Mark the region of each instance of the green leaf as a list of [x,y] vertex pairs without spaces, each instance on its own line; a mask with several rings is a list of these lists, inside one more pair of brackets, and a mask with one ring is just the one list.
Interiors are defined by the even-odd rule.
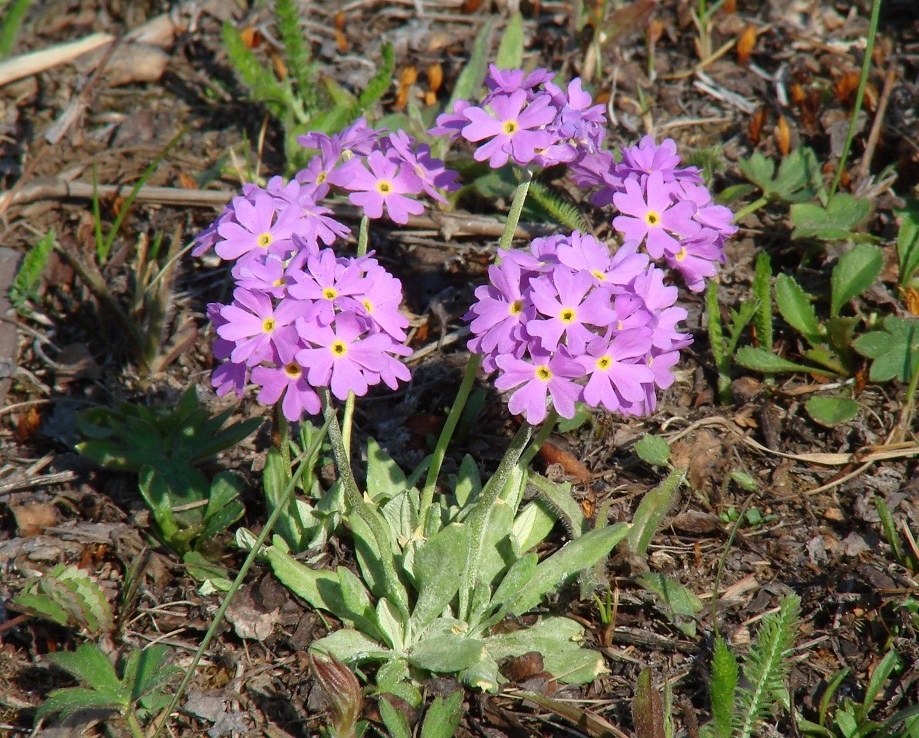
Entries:
[[390,738],[411,738],[411,727],[405,715],[394,707],[390,701],[384,697],[381,697],[378,702],[378,706],[383,723],[389,734]]
[[518,11],[511,14],[501,38],[495,59],[496,66],[500,69],[517,69],[522,66],[524,39],[524,24],[522,14]]
[[466,64],[459,75],[453,92],[448,103],[447,110],[452,112],[454,103],[459,100],[465,100],[478,99],[478,93],[482,85],[487,69],[489,58],[489,39],[497,17],[493,15],[488,15],[483,22],[474,42],[472,51]]
[[736,657],[719,634],[715,640],[711,669],[712,675],[709,687],[715,738],[732,738],[732,724],[735,706],[735,697],[739,673]]
[[511,601],[510,611],[516,615],[522,615],[540,603],[545,594],[558,588],[561,583],[583,570],[588,569],[609,554],[613,547],[628,534],[628,526],[622,523],[613,526],[595,529],[572,541],[540,563],[537,567],[531,585]]
[[919,318],[900,318],[891,316],[886,318],[882,325],[882,330],[870,332],[854,340],[853,346],[857,352],[874,360],[868,376],[872,381],[881,382],[896,378],[903,382],[908,382],[919,368]]
[[464,568],[469,542],[469,531],[467,526],[460,524],[454,524],[445,528],[425,542],[416,555],[414,571],[418,581],[418,597],[411,618],[412,628],[419,632],[441,614],[445,608],[455,596],[464,580]]
[[894,670],[900,667],[901,659],[895,650],[889,650],[880,663],[876,665],[872,671],[861,706],[856,709],[856,715],[860,722],[865,720],[875,702],[881,695]]
[[395,66],[393,45],[387,41],[381,48],[381,60],[379,70],[369,82],[359,96],[359,111],[364,112],[383,96],[392,84],[392,78]]
[[[338,566],[337,571],[339,588],[345,608],[342,612],[349,612],[349,618],[355,627],[376,640],[385,641],[384,634],[378,626],[378,618],[368,593],[360,579],[348,567]],[[395,646],[391,642],[389,646]]]
[[773,347],[773,316],[772,289],[771,285],[772,277],[771,261],[768,252],[762,251],[757,255],[752,291],[757,307],[754,317],[754,324],[756,331],[756,337],[760,346],[768,350]]
[[857,198],[847,193],[838,193],[824,206],[811,203],[798,203],[791,206],[790,211],[792,222],[795,227],[792,235],[793,239],[816,238],[824,240],[849,240],[862,235],[853,233],[854,229],[870,216],[871,210],[870,201],[864,198]]
[[[570,483],[555,483],[534,472],[529,472],[527,480],[536,488],[540,499],[555,515],[572,537],[578,537],[587,531],[587,522],[581,507],[572,495]],[[521,553],[530,549],[521,547]],[[517,531],[517,520],[513,528]],[[544,539],[540,538],[538,541],[534,541],[533,545]],[[546,530],[544,537],[550,532]]]
[[[543,499],[536,499],[527,504],[514,520],[510,536],[512,549],[516,556],[522,556],[547,538],[555,526],[556,516],[550,512],[551,506]],[[530,481],[534,478],[535,473],[530,472],[529,477]],[[580,527],[576,533],[580,536]]]
[[462,671],[459,675],[460,680],[467,688],[480,690],[484,692],[496,692],[498,688],[501,679],[498,665],[493,658],[486,656],[484,659]]
[[49,620],[63,626],[68,625],[69,615],[59,603],[47,595],[35,593],[21,593],[14,597],[9,606],[17,611],[33,616]]
[[188,549],[188,544],[181,541],[177,535],[180,529],[172,511],[173,503],[166,479],[152,466],[145,466],[140,470],[139,479],[139,488],[142,495],[152,513],[158,529],[164,540],[175,550],[179,553],[185,553]]
[[788,372],[800,372],[818,374],[826,376],[835,376],[836,373],[822,368],[807,366],[786,360],[760,347],[751,347],[747,346],[738,350],[735,356],[736,362],[744,367],[765,373]]
[[400,468],[378,444],[373,438],[367,438],[367,492],[373,501],[379,504],[386,500],[394,498],[407,490],[406,479],[405,475]]
[[831,275],[831,315],[836,316],[844,305],[863,292],[877,280],[883,266],[883,257],[880,249],[874,245],[866,244],[860,244],[841,256]]
[[635,450],[639,457],[646,463],[657,466],[668,466],[670,455],[670,447],[666,440],[653,434],[647,433],[635,444]]
[[65,718],[77,712],[85,710],[106,710],[121,711],[124,707],[121,701],[110,696],[90,689],[76,688],[68,688],[51,691],[43,703],[36,712],[35,717],[37,721],[50,714],[59,713]]
[[529,553],[516,561],[512,564],[496,589],[492,598],[492,602],[497,605],[503,605],[512,601],[515,596],[529,584],[536,572],[538,557],[536,553]]
[[361,614],[350,611],[345,602],[338,576],[330,571],[314,569],[299,562],[275,545],[267,548],[265,553],[275,575],[291,592],[307,601],[314,607],[322,609],[347,622],[354,622],[353,618]]
[[478,495],[482,487],[477,462],[468,454],[464,456],[459,468],[454,487],[454,494],[458,506],[465,509]]
[[397,608],[387,599],[383,597],[378,600],[376,610],[376,621],[380,630],[385,637],[385,641],[390,644],[394,650],[401,651],[405,648],[405,631],[407,626]]
[[691,617],[700,611],[703,606],[701,600],[690,590],[671,578],[661,574],[652,572],[641,575],[637,580],[640,585],[660,598],[665,606],[675,615]]
[[3,21],[2,30],[0,30],[0,60],[9,55],[13,48],[19,30],[22,22],[34,0],[13,0],[8,9],[4,7],[5,3],[0,3],[0,11],[3,11]]
[[309,649],[331,654],[344,663],[360,663],[366,661],[387,661],[394,656],[392,651],[359,631],[349,628],[342,628],[312,643]]
[[278,30],[284,49],[289,75],[296,83],[299,96],[308,115],[312,113],[317,103],[315,85],[313,78],[314,69],[310,61],[310,53],[305,41],[305,34],[298,15],[298,4],[293,0],[275,0],[275,14]]
[[628,542],[629,550],[637,556],[644,556],[654,534],[655,534],[674,503],[677,491],[685,476],[685,471],[681,469],[674,469],[658,487],[645,494],[636,511],[628,533]]
[[412,682],[409,673],[408,665],[404,659],[394,658],[379,667],[374,678],[377,695],[388,694],[399,696],[415,708],[419,707],[422,702],[422,695]]
[[[10,301],[15,308],[20,309],[29,298],[33,296],[55,244],[56,239],[54,231],[50,231],[30,248],[23,259],[10,288]],[[4,56],[0,50],[0,57]]]
[[162,644],[155,644],[143,650],[135,649],[129,656],[128,663],[125,667],[123,681],[126,687],[130,689],[131,700],[135,702],[160,689],[180,671],[178,667],[165,665],[170,654],[170,648]]
[[[788,324],[804,337],[810,344],[815,345],[822,340],[816,315],[810,298],[792,277],[785,274],[780,274],[776,277],[775,284],[776,304],[781,314]],[[765,349],[771,349],[771,344],[764,344]]]
[[739,166],[743,174],[751,181],[758,185],[768,199],[790,202],[804,202],[813,198],[817,193],[821,177],[820,163],[812,150],[807,147],[800,147],[783,159],[779,167],[778,174],[773,178],[775,167],[774,163],[757,152],[752,155],[749,160],[740,160]]
[[438,695],[426,712],[421,729],[421,738],[452,738],[463,716],[463,690],[456,690],[446,697]]
[[482,640],[454,634],[443,634],[424,638],[413,646],[408,655],[408,660],[411,665],[435,673],[454,673],[459,672],[482,660],[485,655],[485,645]]
[[906,286],[910,284],[919,268],[919,199],[911,198],[906,201],[906,206],[902,209],[893,210],[900,222],[896,245],[897,249],[899,266],[899,276],[898,281],[901,286]]
[[239,498],[240,494],[245,490],[245,481],[238,475],[228,472],[221,472],[212,480],[209,499],[204,515],[204,529],[200,535],[199,540],[208,540],[226,531],[243,516],[245,509]]
[[841,397],[831,397],[811,396],[805,404],[805,409],[812,419],[822,425],[830,427],[849,421],[856,417],[860,409],[859,403],[852,399]]
[[278,81],[272,71],[262,66],[242,38],[238,30],[229,22],[224,22],[222,30],[222,40],[228,57],[241,80],[250,90],[255,99],[264,102],[276,117],[281,118],[294,107],[292,96]]
[[107,657],[95,643],[83,643],[73,652],[57,652],[47,654],[45,658],[49,662],[74,676],[77,680],[110,699],[126,705],[126,696],[121,682],[118,677],[112,664]]

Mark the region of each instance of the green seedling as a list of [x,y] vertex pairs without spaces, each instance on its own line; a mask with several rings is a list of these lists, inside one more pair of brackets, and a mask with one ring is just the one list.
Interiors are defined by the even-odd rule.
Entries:
[[92,636],[111,634],[115,627],[113,611],[103,591],[94,578],[78,567],[60,564],[44,575],[28,582],[10,604],[12,608],[29,615],[45,619],[66,627],[75,627]]
[[712,720],[703,726],[700,735],[706,738],[750,738],[775,718],[780,707],[788,708],[789,700],[786,682],[790,669],[790,658],[800,623],[800,599],[794,595],[786,595],[780,602],[778,611],[765,616],[741,668],[738,664],[737,658],[720,635],[716,637],[711,665],[711,678],[709,689],[712,708]]
[[304,42],[305,37],[298,14],[298,4],[293,0],[274,0],[275,19],[288,74],[282,80],[271,66],[260,62],[246,44],[238,30],[228,22],[223,26],[223,44],[232,66],[255,100],[264,104],[272,115],[280,121],[285,133],[285,147],[291,172],[306,164],[306,152],[295,140],[309,130],[327,132],[338,131],[366,112],[384,95],[391,85],[395,63],[392,44],[382,46],[382,58],[378,71],[357,97],[330,78],[321,78]]
[[3,24],[0,30],[0,59],[7,57],[14,48],[19,30],[24,19],[34,0],[0,0],[0,13],[3,17]]
[[53,231],[49,231],[46,235],[34,244],[26,253],[11,286],[9,295],[12,306],[21,314],[28,312],[27,302],[36,298],[36,291],[51,253],[55,246],[56,238]]
[[[224,427],[232,409],[213,416],[199,406],[194,388],[190,388],[174,408],[148,408],[143,405],[124,403],[117,408],[97,408],[84,412],[78,419],[78,428],[86,440],[77,445],[77,451],[105,468],[139,473],[141,493],[151,509],[159,535],[169,547],[181,555],[196,551],[206,554],[206,544],[225,531],[243,515],[243,508],[238,499],[244,483],[235,474],[223,473],[209,481],[198,467],[202,462],[235,445],[253,432],[262,422],[258,419],[237,422]],[[192,557],[189,564],[202,564],[197,558]]]
[[[883,693],[894,672],[902,668],[901,659],[895,651],[889,651],[873,670],[860,703],[847,696],[836,702],[836,693],[849,672],[848,668],[838,671],[829,681],[819,703],[816,723],[806,719],[800,713],[796,713],[798,727],[802,734],[816,738],[868,738],[872,736],[895,735],[893,729],[899,720],[894,717],[882,723],[871,720],[869,716],[874,706]],[[906,719],[908,723],[904,730],[915,730],[915,716]],[[911,735],[907,731],[898,735]]]
[[141,721],[163,709],[170,699],[164,691],[170,681],[179,671],[176,667],[167,665],[169,650],[165,645],[154,645],[144,650],[134,649],[120,666],[120,677],[109,659],[97,645],[85,642],[74,652],[61,652],[48,654],[45,659],[53,665],[67,672],[79,681],[82,686],[53,690],[36,713],[36,721],[52,714],[59,714],[65,718],[75,713],[88,710],[117,713],[125,720],[135,738],[146,736]]

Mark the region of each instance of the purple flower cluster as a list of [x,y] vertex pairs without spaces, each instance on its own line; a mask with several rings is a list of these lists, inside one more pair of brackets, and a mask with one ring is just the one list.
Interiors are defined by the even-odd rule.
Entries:
[[674,140],[668,138],[658,145],[647,135],[636,146],[622,147],[620,163],[607,150],[599,150],[586,154],[571,165],[572,180],[584,187],[599,186],[590,199],[597,206],[613,205],[621,213],[612,219],[612,225],[624,238],[642,244],[652,259],[664,261],[670,268],[679,272],[691,291],[702,292],[706,279],[716,275],[718,264],[725,262],[724,243],[738,229],[732,223],[732,213],[727,207],[716,205],[696,167],[679,167],[680,160]]
[[487,161],[493,169],[505,165],[509,160],[523,167],[533,162],[541,166],[570,163],[587,153],[598,151],[605,135],[606,116],[602,105],[594,105],[591,96],[581,88],[581,80],[575,77],[565,90],[552,83],[553,73],[541,68],[527,75],[521,70],[502,70],[491,64],[485,79],[489,92],[479,106],[465,101],[456,101],[453,112],[440,115],[431,134],[458,137],[480,144],[473,157],[478,161]]
[[250,381],[259,387],[258,400],[270,404],[280,402],[284,415],[292,422],[321,410],[316,388],[328,387],[338,399],[365,394],[369,387],[383,382],[395,390],[399,381],[411,378],[407,368],[396,357],[412,353],[403,343],[408,321],[398,310],[402,297],[401,284],[370,255],[353,258],[339,257],[328,247],[351,232],[321,203],[334,185],[350,193],[348,198],[370,218],[380,218],[385,211],[394,222],[403,223],[424,209],[416,197],[425,194],[444,202],[443,191],[455,189],[455,174],[431,155],[431,150],[400,131],[391,134],[370,128],[363,119],[333,136],[313,132],[299,138],[301,144],[318,152],[290,183],[274,176],[264,188],[249,183],[214,222],[197,237],[193,256],[213,249],[220,258],[234,262],[231,273],[236,283],[231,304],[208,304],[208,315],[216,328],[215,357],[223,362],[212,374],[212,383],[220,396],[232,391],[240,397]]
[[548,398],[561,417],[572,418],[578,401],[626,415],[644,415],[656,407],[656,389],[670,387],[674,378],[671,370],[679,357],[679,350],[691,343],[691,336],[676,331],[676,324],[687,317],[685,309],[674,307],[678,288],[664,284],[664,272],[638,251],[637,241],[627,242],[613,254],[593,236],[576,231],[568,235],[534,239],[529,250],[499,251],[500,262],[489,268],[490,283],[476,289],[476,302],[466,316],[474,336],[467,348],[483,356],[483,369],[498,372],[496,388],[510,392],[509,409],[534,424],[546,419]]

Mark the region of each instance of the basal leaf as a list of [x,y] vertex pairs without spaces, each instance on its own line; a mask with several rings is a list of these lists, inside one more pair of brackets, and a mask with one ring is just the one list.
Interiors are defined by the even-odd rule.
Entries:
[[[792,277],[785,274],[778,274],[775,283],[776,304],[781,314],[788,324],[802,335],[812,345],[821,342],[818,323],[811,299]],[[767,350],[771,348],[770,344],[764,346]]]
[[867,289],[877,280],[883,266],[883,256],[879,248],[870,244],[860,244],[841,256],[831,275],[831,315],[836,316],[844,305]]
[[856,417],[860,409],[859,403],[851,398],[811,396],[805,404],[805,409],[813,420],[822,425],[830,427],[851,420]]
[[474,42],[473,48],[466,65],[460,73],[447,107],[448,112],[452,112],[453,104],[458,100],[464,100],[477,99],[487,68],[489,56],[489,40],[497,15],[488,15],[482,24]]
[[378,702],[378,705],[381,718],[390,738],[411,738],[411,727],[406,716],[401,711],[396,709],[386,697],[381,697]]
[[393,45],[387,41],[381,48],[381,61],[379,69],[372,79],[368,82],[365,88],[359,95],[359,108],[361,112],[365,111],[383,96],[392,84],[392,78],[395,66]]
[[107,657],[95,643],[83,643],[73,652],[60,652],[50,653],[45,656],[46,660],[69,673],[85,685],[112,700],[126,704],[127,695],[124,694],[123,686],[116,673],[114,667]]
[[393,652],[360,631],[349,628],[342,628],[312,643],[309,649],[330,654],[345,663],[360,663],[366,661],[387,661],[394,656]]
[[900,221],[900,225],[897,238],[897,248],[899,267],[899,284],[904,287],[910,283],[919,267],[919,199],[908,199],[905,208],[893,210]]
[[666,440],[653,434],[645,434],[635,445],[635,451],[642,460],[649,464],[659,466],[665,466],[668,464],[670,455],[670,447]]
[[834,377],[835,373],[821,368],[807,366],[784,359],[760,347],[744,347],[739,349],[735,357],[737,363],[747,368],[766,373],[785,372],[798,372],[813,373]]
[[721,637],[716,636],[711,668],[712,676],[709,687],[715,738],[731,738],[735,704],[735,697],[739,673],[739,667],[735,656]]
[[908,383],[919,366],[919,317],[901,318],[891,316],[885,319],[882,325],[882,330],[873,331],[857,338],[853,343],[853,347],[861,354],[874,359],[869,374],[870,380],[880,382],[895,378]]
[[444,634],[425,638],[414,645],[408,655],[408,660],[411,665],[431,672],[448,674],[459,672],[482,660],[485,655],[485,645],[482,640],[461,635]]
[[677,491],[684,478],[685,472],[681,469],[674,469],[658,487],[645,494],[634,516],[627,538],[630,551],[637,556],[644,556],[652,538],[658,529],[674,503]]
[[637,580],[639,584],[649,591],[657,595],[668,609],[676,615],[687,616],[691,617],[701,610],[703,606],[698,597],[690,590],[671,578],[659,573],[650,572],[642,575]]
[[374,439],[368,437],[367,446],[367,492],[373,501],[379,504],[395,497],[406,490],[406,478],[401,469],[379,445]]
[[516,69],[522,66],[524,38],[523,15],[518,11],[511,14],[501,38],[495,60],[496,66],[501,69]]
[[454,524],[445,528],[425,542],[416,555],[414,571],[418,581],[418,596],[411,618],[413,630],[420,631],[443,612],[455,595],[464,579],[464,568],[469,542],[469,531],[467,526],[460,524]]
[[420,738],[453,738],[463,714],[463,691],[459,689],[446,696],[437,696],[427,711],[422,725]]

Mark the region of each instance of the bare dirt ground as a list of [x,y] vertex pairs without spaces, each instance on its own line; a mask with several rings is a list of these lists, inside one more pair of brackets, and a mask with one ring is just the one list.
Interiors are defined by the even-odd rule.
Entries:
[[[567,590],[551,606],[584,622],[611,670],[588,687],[556,693],[634,735],[630,706],[639,672],[646,666],[672,689],[677,732],[692,737],[708,718],[707,678],[713,631],[712,597],[721,631],[740,649],[784,592],[802,597],[802,620],[790,683],[792,704],[812,721],[830,677],[847,667],[840,694],[859,698],[880,658],[894,648],[903,664],[875,703],[875,720],[919,703],[919,573],[898,564],[882,532],[873,496],[884,498],[898,527],[919,532],[919,465],[911,452],[880,459],[864,449],[886,445],[901,421],[906,386],[860,382],[858,417],[831,429],[812,422],[802,405],[826,380],[785,374],[769,389],[759,375],[735,366],[733,405],[718,405],[701,297],[684,300],[695,341],[653,417],[637,420],[599,414],[593,423],[551,439],[555,454],[536,463],[561,463],[588,515],[612,498],[611,518],[625,521],[661,476],[638,460],[631,446],[647,431],[670,439],[675,463],[688,467],[689,483],[652,545],[648,564],[612,559],[606,571],[619,603],[613,628],[604,628],[595,604]],[[101,471],[74,452],[77,411],[127,400],[168,405],[191,385],[211,409],[229,407],[209,390],[211,331],[203,310],[226,289],[223,271],[183,257],[165,342],[175,350],[151,379],[139,377],[121,330],[66,261],[53,255],[27,318],[10,314],[17,331],[0,335],[0,432],[0,735],[29,735],[35,711],[50,689],[73,684],[42,661],[49,651],[74,650],[78,633],[2,608],[30,576],[63,562],[79,564],[102,581],[117,604],[127,568],[146,549],[150,553],[137,600],[118,614],[123,645],[170,644],[180,666],[187,663],[219,605],[152,536],[135,475]],[[140,50],[126,41],[95,75],[103,50],[0,86],[0,245],[22,254],[51,229],[70,252],[90,259],[94,249],[92,185],[133,185],[178,130],[186,130],[146,184],[184,193],[186,205],[154,191],[132,205],[102,276],[115,298],[127,303],[141,241],[193,237],[240,186],[233,167],[257,166],[262,174],[284,171],[283,135],[262,107],[250,101],[220,45],[223,20],[263,32],[258,54],[272,51],[271,12],[214,2],[177,4],[173,32]],[[817,0],[741,1],[714,16],[713,52],[753,27],[758,35],[749,60],[738,60],[736,44],[700,67],[689,2],[634,3],[624,26],[576,27],[580,2],[521,2],[527,33],[525,64],[588,77],[616,114],[613,139],[633,142],[647,132],[675,138],[686,153],[719,146],[714,189],[741,181],[736,162],[757,151],[774,158],[802,143],[813,148],[831,178],[848,121],[867,34],[870,3]],[[174,735],[316,735],[324,715],[306,664],[306,648],[326,631],[324,622],[259,566],[240,597],[253,613],[274,618],[269,634],[253,640],[228,624],[211,647],[184,708],[170,724]],[[498,14],[493,49],[507,16],[490,2],[304,2],[305,33],[324,74],[358,92],[378,68],[382,40],[394,43],[397,81],[409,67],[419,73],[404,93],[443,107],[487,15]],[[888,261],[881,278],[858,302],[859,311],[906,314],[896,288],[895,209],[919,182],[919,11],[911,0],[884,2],[866,104],[844,187],[869,196],[874,212],[864,230],[879,235]],[[375,228],[372,245],[405,284],[418,349],[455,330],[498,238],[433,228]],[[389,451],[407,462],[419,460],[451,401],[465,364],[462,343],[439,347],[413,366],[414,383],[404,394],[375,397],[358,416],[358,433],[390,438]],[[775,269],[825,280],[837,252],[791,240],[787,210],[766,208],[743,220],[720,276],[723,311],[749,298],[754,259],[765,248]],[[47,0],[33,5],[11,57],[103,32],[121,36],[170,10],[167,3]],[[505,695],[469,694],[460,736],[603,735],[598,726],[578,726]],[[673,576],[704,600],[694,637],[688,637],[634,578],[647,566]],[[263,430],[215,463],[247,477],[245,525],[257,530],[265,514],[258,474],[269,438]],[[514,427],[504,405],[493,402],[457,454],[469,453],[491,467]],[[508,204],[470,199],[459,204],[481,223]],[[101,220],[111,224],[125,201],[102,188]],[[777,344],[783,356],[797,357],[796,335],[777,321]],[[743,507],[756,511],[729,544],[732,521]],[[908,418],[900,448],[916,448],[916,418]],[[751,494],[730,481],[737,470],[757,481]],[[395,84],[377,112],[389,113],[400,103]],[[15,253],[0,264],[4,292],[12,277]],[[800,734],[786,711],[774,734]],[[597,233],[609,232],[606,220],[583,205]],[[223,559],[231,569],[243,559],[230,542]],[[43,729],[47,735],[79,734],[79,727]],[[834,464],[812,464],[814,454],[836,454]],[[262,412],[246,401],[238,418]],[[334,549],[348,561],[346,534]],[[606,38],[593,58],[592,33]],[[435,85],[431,65],[440,65],[444,82]],[[91,721],[88,735],[103,734],[104,724]],[[367,699],[365,716],[374,719],[375,701]]]

